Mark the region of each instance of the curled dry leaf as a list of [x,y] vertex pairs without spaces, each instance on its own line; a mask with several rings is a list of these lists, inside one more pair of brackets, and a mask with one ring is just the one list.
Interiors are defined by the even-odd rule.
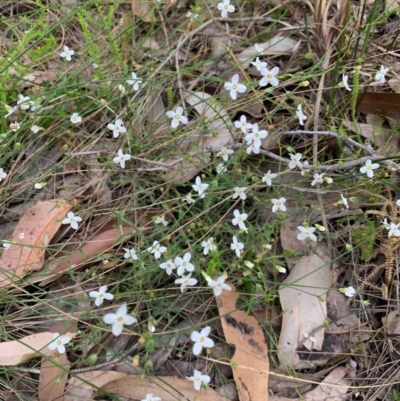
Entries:
[[217,303],[224,333],[227,342],[235,345],[235,352],[232,358],[232,362],[237,366],[233,370],[233,374],[238,390],[240,401],[257,400],[268,401],[268,382],[269,368],[268,351],[263,331],[254,317],[248,315],[244,312],[236,309],[236,303],[238,295],[233,286],[230,283],[231,291],[223,291],[221,295],[217,298]]
[[[193,92],[184,100],[194,108],[201,118],[203,118],[209,128],[209,132],[205,133],[198,130],[192,131],[191,135],[183,140],[179,145],[181,152],[191,153],[190,161],[186,160],[174,164],[168,172],[163,176],[164,180],[178,184],[183,184],[197,175],[208,163],[210,159],[206,151],[218,149],[234,141],[228,126],[232,126],[232,122],[227,112],[217,100],[207,93],[201,92]],[[176,158],[180,157],[177,154]]]
[[[51,356],[55,351],[50,350],[48,346],[53,340],[53,333],[49,332],[44,332],[24,337],[16,341],[9,341],[0,343],[0,366],[14,366],[33,357],[42,356]],[[65,335],[71,338],[75,337],[75,333],[65,333]]]
[[30,272],[40,270],[43,266],[45,253],[48,245],[62,224],[62,220],[73,207],[61,199],[56,199],[49,201],[41,202],[35,205],[26,212],[21,218],[16,227],[9,242],[16,242],[0,255],[0,265],[2,269],[0,276],[0,287],[6,286],[16,279],[21,278]]
[[247,48],[240,53],[236,55],[237,60],[244,69],[248,68],[255,57],[263,55],[280,54],[290,54],[295,46],[297,42],[291,38],[285,37],[279,35],[266,42],[258,44],[261,48],[265,49],[262,53],[258,53],[253,44]]
[[[279,340],[279,355],[281,370],[306,368],[311,365],[306,362],[301,362],[296,350],[301,343],[309,350],[313,349],[321,350],[324,337],[324,323],[327,317],[327,312],[326,299],[327,293],[333,282],[333,277],[329,262],[328,262],[318,255],[315,254],[310,256],[302,258],[293,268],[290,274],[280,287],[279,292],[281,307],[284,312],[282,323],[282,328]],[[305,338],[305,336],[312,337],[312,340]]]

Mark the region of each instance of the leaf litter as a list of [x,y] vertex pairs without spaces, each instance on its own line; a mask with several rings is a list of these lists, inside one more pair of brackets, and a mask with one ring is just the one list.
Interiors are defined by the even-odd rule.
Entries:
[[[124,350],[114,344],[108,349],[109,353],[121,354],[121,359],[132,368],[128,375],[113,370],[106,374],[102,370],[79,372],[82,361],[79,353],[91,356],[79,349],[80,345],[76,344],[77,350],[67,350],[72,364],[69,369],[67,354],[57,360],[65,365],[64,370],[52,365],[51,360],[42,358],[41,381],[38,387],[39,400],[56,399],[63,396],[68,372],[71,376],[64,399],[77,399],[92,398],[96,395],[90,382],[100,388],[98,395],[102,394],[101,389],[117,395],[144,398],[150,392],[167,399],[227,399],[223,395],[232,383],[227,383],[233,377],[241,399],[266,399],[272,391],[283,396],[270,394],[269,400],[285,399],[340,400],[345,398],[354,375],[354,369],[342,365],[323,370],[318,366],[332,362],[332,366],[342,363],[336,357],[354,353],[359,363],[360,341],[351,331],[361,325],[342,292],[332,290],[344,284],[354,283],[353,271],[356,264],[354,259],[350,260],[342,242],[336,239],[342,235],[350,244],[352,226],[359,226],[363,229],[362,211],[373,204],[377,213],[380,206],[370,194],[366,195],[356,179],[352,180],[353,187],[340,183],[340,175],[355,171],[352,163],[362,150],[367,155],[376,157],[374,152],[368,153],[370,144],[362,145],[358,134],[370,140],[380,156],[391,157],[397,154],[398,145],[390,130],[394,126],[392,120],[398,121],[398,114],[390,99],[394,99],[391,93],[381,93],[376,85],[370,85],[371,92],[358,107],[368,113],[365,119],[347,115],[344,110],[340,118],[343,122],[338,131],[342,130],[344,137],[330,141],[328,136],[319,142],[308,137],[306,132],[299,135],[295,111],[298,104],[302,105],[307,115],[306,123],[318,127],[318,113],[312,122],[316,107],[322,105],[322,114],[329,103],[328,97],[321,103],[322,90],[318,85],[323,82],[323,77],[319,82],[314,76],[316,71],[319,79],[319,60],[328,65],[330,60],[324,53],[335,36],[329,28],[339,26],[334,19],[343,14],[343,7],[336,9],[334,4],[316,11],[308,2],[306,11],[294,6],[292,20],[283,18],[285,28],[280,28],[280,21],[273,31],[260,31],[258,16],[243,25],[243,30],[236,32],[228,28],[232,21],[227,22],[216,20],[197,31],[192,19],[186,25],[183,10],[187,11],[184,2],[172,2],[167,5],[157,4],[155,8],[147,2],[133,0],[130,4],[133,20],[144,24],[146,31],[159,15],[162,29],[143,36],[139,29],[132,37],[143,45],[131,44],[136,53],[131,65],[143,73],[142,65],[150,64],[149,75],[153,81],[162,68],[178,77],[179,90],[170,90],[163,87],[137,93],[144,94],[145,101],[141,104],[135,94],[126,95],[112,80],[121,80],[121,68],[116,61],[119,56],[115,49],[111,57],[109,90],[121,105],[132,105],[128,113],[123,112],[121,117],[127,121],[127,114],[133,117],[128,123],[131,132],[118,143],[122,146],[134,148],[137,152],[130,161],[128,174],[108,171],[107,158],[119,147],[109,148],[102,139],[101,125],[110,121],[97,121],[98,110],[92,115],[85,115],[82,125],[65,130],[51,146],[57,157],[65,162],[61,169],[47,165],[35,170],[35,175],[46,169],[46,175],[62,176],[62,181],[50,178],[55,187],[34,195],[26,188],[30,184],[29,166],[22,171],[19,165],[8,171],[10,176],[21,175],[25,179],[23,191],[18,189],[21,204],[13,205],[12,199],[2,217],[7,224],[24,213],[11,236],[11,247],[3,251],[0,257],[1,267],[8,272],[3,279],[4,287],[11,288],[5,297],[16,294],[26,301],[34,290],[29,286],[40,281],[41,286],[52,286],[45,288],[69,303],[78,305],[78,314],[70,309],[56,308],[44,294],[39,295],[52,307],[59,310],[69,323],[81,319],[82,348],[87,347],[84,337],[92,335],[88,327],[96,327],[100,334],[97,345],[99,356],[110,359],[105,350],[109,343],[99,320],[106,312],[102,309],[89,311],[88,302],[78,298],[86,294],[88,286],[81,286],[81,279],[90,281],[90,290],[105,282],[111,285],[115,281],[122,287],[121,291],[150,293],[150,289],[140,287],[152,270],[143,261],[139,249],[146,249],[147,241],[156,239],[169,246],[175,241],[178,230],[176,218],[183,215],[177,206],[169,203],[165,195],[171,190],[176,198],[183,194],[182,187],[190,185],[193,178],[200,174],[204,180],[210,179],[215,168],[215,153],[226,144],[236,150],[243,144],[243,138],[233,127],[233,115],[246,114],[248,121],[262,125],[273,131],[267,141],[263,141],[260,156],[251,155],[244,163],[242,155],[226,166],[234,173],[231,179],[240,185],[244,169],[252,178],[248,198],[241,206],[254,205],[264,219],[261,225],[259,243],[255,244],[254,249],[243,254],[239,268],[235,261],[229,260],[222,262],[215,255],[209,264],[203,264],[202,268],[212,271],[217,267],[222,270],[226,264],[234,267],[234,274],[241,296],[245,297],[248,290],[252,300],[244,307],[236,292],[224,292],[216,300],[217,307],[208,294],[204,293],[200,299],[192,297],[191,292],[183,294],[184,302],[179,302],[168,293],[167,320],[161,312],[156,318],[147,315],[149,330],[157,340],[168,331],[178,333],[163,345],[155,344],[156,353],[151,345],[153,340],[142,326],[136,327],[130,332],[126,348],[135,347],[136,342],[149,348],[153,358],[147,358],[146,352],[134,351],[129,353],[129,358],[123,358]],[[273,96],[269,96],[268,88],[263,94],[256,88],[250,97],[239,97],[238,101],[228,103],[229,98],[223,89],[223,82],[230,79],[233,74],[240,74],[242,82],[250,83],[261,74],[249,65],[257,55],[272,65],[280,65],[285,80],[294,86],[289,89],[276,88]],[[304,180],[299,170],[283,175],[287,165],[281,159],[293,150],[308,152],[313,142],[314,157],[326,153],[326,158],[317,167],[321,168],[336,158],[347,165],[325,171],[334,177],[335,183],[327,189],[324,182],[320,187],[310,188],[314,171],[306,173]],[[47,355],[46,347],[51,341],[50,333],[36,333],[24,337],[22,329],[17,335],[18,341],[8,341],[0,345],[6,344],[15,355],[6,355],[1,364],[5,366],[16,365],[36,356]],[[287,180],[279,180],[280,196],[290,197],[288,215],[282,220],[282,215],[272,216],[268,203],[269,199],[263,190],[257,192],[260,175],[271,169],[263,164],[266,157],[279,161],[280,165],[275,171]],[[20,66],[9,71],[14,80],[25,76],[24,90],[32,96],[47,96],[40,92],[46,85],[56,85],[56,80],[60,79],[53,67],[60,67],[59,60],[57,56],[48,65],[48,69],[41,65],[34,72]],[[325,233],[321,231],[318,236],[331,235],[343,259],[352,269],[338,269],[334,266],[337,256],[331,246],[326,250],[321,240],[316,248],[297,240],[296,227],[303,224],[320,222],[326,231],[331,224],[336,232]],[[212,334],[217,346],[199,361],[190,356],[187,329],[216,319],[216,310],[218,305],[221,322],[212,322]],[[265,334],[271,337],[275,335],[268,327],[272,319],[264,319],[262,326],[242,309],[263,308],[270,302],[274,302],[274,307],[280,308],[281,319],[278,343],[266,348]],[[150,210],[156,215],[170,214],[172,231],[167,233],[150,224],[136,224],[137,220],[130,221],[124,214],[131,197],[136,215],[144,215]],[[177,102],[188,105],[189,129],[171,133],[166,127],[165,111]],[[74,233],[59,230],[59,222],[73,206],[85,208],[85,230]],[[84,87],[89,91],[96,90],[96,80],[100,76],[92,77],[98,67],[95,62],[89,69],[81,53],[78,58],[62,73],[68,75],[76,69],[83,69],[91,83]],[[210,386],[199,393],[194,390],[191,382],[183,377],[197,367],[212,376]],[[133,274],[124,275],[125,271],[120,253],[120,245],[133,247],[138,250],[138,261]],[[39,225],[38,219],[27,222],[26,217],[34,207],[56,201],[63,202],[62,210],[54,214],[47,209],[41,212],[44,223]],[[308,385],[301,388],[301,398],[293,398],[299,395],[300,383],[291,387],[272,383],[271,377],[283,375],[287,381],[294,381],[303,374]],[[68,284],[77,289],[72,295],[60,295],[54,281],[63,280],[68,275],[73,280]],[[130,8],[116,11],[121,17],[113,30],[116,43],[127,27],[125,13]],[[328,76],[330,95],[339,108],[344,96],[339,94],[342,88]],[[137,299],[133,295],[132,304],[133,313],[142,315],[156,313],[152,310],[147,311],[141,302],[150,304],[150,300]],[[396,335],[396,324],[392,320],[397,318],[397,309],[382,320],[388,335]],[[298,22],[309,17],[306,34],[320,39],[310,51],[309,44],[298,30],[305,28]],[[107,214],[106,220],[111,221],[110,215],[115,213],[113,226],[100,232],[95,229],[98,220]],[[187,245],[192,246],[189,240],[198,222],[189,219],[184,226]],[[87,162],[75,156],[88,151],[92,135],[99,138]],[[246,286],[249,275],[255,277],[263,284],[268,283],[263,293],[260,289],[261,284],[252,288]],[[15,327],[21,328],[21,321],[17,318],[12,321],[19,324],[14,327],[5,319],[6,334],[13,338]],[[359,140],[359,147],[349,148],[343,127],[349,130],[351,137]],[[137,370],[144,375],[145,369],[132,369],[138,364],[154,367],[153,375],[146,374],[144,378],[137,375]],[[376,176],[373,183],[381,192],[389,193],[390,184],[384,180],[381,185]],[[382,348],[379,342],[371,342],[372,335],[360,336],[369,350],[374,346]],[[349,199],[353,214],[338,202],[341,194]],[[99,98],[98,103],[101,110],[112,109],[112,102]],[[168,279],[157,278],[157,292],[169,285]],[[276,272],[275,258],[288,269],[288,274]],[[46,134],[46,140],[54,138],[60,127],[56,124]],[[245,36],[256,32],[259,51]],[[370,284],[374,285],[382,280],[381,276],[372,277],[372,273],[366,273],[366,280],[374,280]],[[215,372],[215,366],[227,366],[222,379]],[[373,80],[372,67],[366,64],[363,72]],[[228,232],[224,226],[224,235],[214,239],[220,247]],[[216,189],[224,179],[217,177],[209,184]],[[74,41],[84,40],[84,35],[76,29]],[[27,54],[20,59],[27,66],[32,60]],[[76,111],[70,104],[59,115]],[[4,38],[8,50],[14,46],[12,39]],[[203,60],[200,68],[193,67],[194,74],[190,70],[191,64]],[[217,216],[220,221],[224,220],[230,211],[224,211]],[[371,324],[371,331],[381,329],[374,324],[364,320],[363,325]],[[34,234],[25,237],[26,227],[35,229]],[[159,183],[161,177],[153,173],[157,171],[163,171],[164,184]],[[215,209],[208,210],[206,204],[201,215],[214,213]],[[282,369],[269,368],[269,358]],[[42,312],[42,319],[48,319],[51,323],[50,312]],[[180,20],[181,28],[174,31],[169,29]],[[10,302],[11,315],[18,312],[14,304]],[[139,188],[136,180],[139,175],[145,189]],[[159,375],[160,371],[181,376],[177,377]],[[179,314],[173,315],[172,310],[178,304],[180,308]],[[397,344],[392,342],[391,355],[395,355]],[[248,331],[247,326],[256,329],[257,337]],[[215,365],[208,366],[210,354],[215,360]],[[289,125],[293,129],[288,136],[283,133]],[[197,228],[208,230],[207,225],[201,222]],[[300,212],[294,217],[290,212],[294,207]],[[116,308],[117,304],[106,304],[105,309]],[[335,116],[329,129],[336,130]],[[48,106],[51,110],[54,106],[53,100],[49,98]],[[394,173],[388,170],[383,172],[393,179]],[[283,248],[285,257],[279,256],[279,247]],[[298,70],[305,75],[289,76]],[[271,234],[272,221],[278,229]],[[143,124],[137,114],[146,115]],[[267,13],[266,20],[264,15],[261,21],[276,22],[270,20]],[[348,24],[351,29],[356,28],[353,20]],[[32,157],[27,151],[24,163]],[[29,315],[27,314],[21,318],[29,323]],[[102,58],[107,52],[106,47],[102,47]],[[165,57],[163,65],[159,66],[160,57]],[[380,222],[376,222],[375,229],[381,230]],[[29,352],[20,345],[28,343]],[[383,316],[375,317],[370,321],[376,322]],[[147,146],[156,143],[155,151]],[[211,229],[205,234],[202,230],[201,235],[207,235],[212,233]],[[38,272],[25,278],[32,270]],[[30,301],[38,302],[35,294]],[[369,297],[369,292],[357,295]],[[307,157],[311,163],[312,156],[307,152]],[[23,304],[24,314],[29,309]],[[236,348],[231,356],[231,345]],[[230,393],[230,399],[235,399],[235,394]],[[12,194],[12,188],[7,188],[8,194]],[[382,111],[384,116],[373,115]],[[99,7],[100,19],[104,15]],[[53,374],[46,377],[45,370]],[[392,91],[397,91],[392,81]],[[172,25],[163,24],[167,19]],[[187,39],[186,46],[179,46]],[[262,270],[256,272],[253,265]],[[318,66],[316,70],[310,59]],[[260,255],[251,255],[254,250]],[[80,23],[84,25],[82,13]],[[37,118],[33,112],[29,117]],[[258,12],[256,3],[253,11]],[[184,306],[192,301],[191,307]],[[69,154],[63,154],[66,147]],[[127,281],[131,287],[124,287]],[[268,387],[268,373],[271,378]],[[90,93],[93,98],[98,93]],[[387,210],[387,206],[383,205],[383,211]],[[354,4],[349,8],[355,11]],[[12,278],[13,288],[9,287]],[[4,164],[5,169],[12,166]],[[71,30],[67,33],[71,39]],[[148,127],[157,127],[154,131]],[[356,84],[351,88],[356,91]],[[310,67],[313,73],[307,72]],[[380,103],[385,107],[381,110]]]

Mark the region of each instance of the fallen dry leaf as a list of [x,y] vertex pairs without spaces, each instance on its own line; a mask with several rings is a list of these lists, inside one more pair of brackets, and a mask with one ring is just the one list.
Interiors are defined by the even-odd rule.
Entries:
[[36,71],[28,74],[23,77],[21,81],[23,83],[23,87],[25,88],[32,87],[36,85],[42,85],[43,83],[47,83],[53,81],[56,77],[56,72],[51,70],[46,70],[48,71]]
[[109,382],[128,376],[124,373],[113,371],[96,370],[98,371],[91,371],[77,374],[69,379],[63,401],[78,401],[80,400],[85,401],[94,399],[94,395],[98,388],[102,387]]
[[391,312],[386,316],[388,317],[382,317],[382,322],[384,325],[384,329],[388,334],[395,335],[399,335],[400,333],[400,315],[399,310],[395,310]]
[[131,0],[131,9],[134,16],[137,16],[141,18],[145,22],[151,22],[150,13],[150,5],[148,1],[146,0]]
[[43,266],[45,253],[48,245],[62,224],[62,220],[73,207],[61,199],[56,199],[49,201],[41,202],[35,205],[24,214],[18,223],[9,242],[17,243],[12,245],[0,255],[0,264],[2,271],[0,274],[0,287],[4,287],[15,280],[23,277],[30,272],[40,270]]
[[[329,263],[318,255],[314,254],[303,258],[294,266],[290,274],[284,281],[279,290],[280,301],[283,312],[282,328],[279,340],[279,356],[281,369],[285,371],[288,369],[298,369],[311,366],[308,362],[301,362],[298,354],[296,351],[299,345],[303,344],[308,350],[314,349],[321,350],[324,337],[324,323],[327,318],[326,296],[329,289],[332,284],[333,278],[332,272]],[[312,337],[313,339],[307,339],[306,336]]]
[[268,42],[259,43],[259,46],[265,50],[261,54],[255,49],[254,44],[248,47],[240,53],[236,55],[238,61],[244,69],[248,68],[255,57],[268,55],[275,54],[290,54],[295,46],[297,42],[291,38],[285,37],[279,35],[275,37],[267,41]]
[[200,118],[207,122],[207,126],[209,127],[210,133],[203,136],[202,141],[203,149],[213,150],[218,149],[233,141],[232,135],[230,131],[227,127],[233,125],[228,113],[218,101],[212,96],[204,92],[193,92],[185,99],[188,104],[194,107]]
[[[184,100],[193,107],[209,128],[209,132],[204,133],[199,130],[192,131],[190,136],[186,138],[178,145],[181,152],[187,153],[191,153],[191,158],[172,165],[170,170],[163,175],[163,179],[168,182],[172,182],[176,184],[183,184],[194,177],[209,163],[210,157],[205,151],[215,150],[227,145],[233,141],[232,135],[226,126],[232,126],[232,122],[227,112],[217,100],[209,94],[202,92],[193,92]],[[176,158],[180,157],[177,154]]]
[[357,111],[367,114],[370,113],[380,114],[388,117],[394,120],[399,123],[400,121],[400,94],[396,93],[389,93],[369,92],[365,92],[360,102],[357,107]]
[[269,366],[268,351],[263,331],[254,317],[248,315],[244,312],[236,309],[236,303],[238,295],[234,287],[230,283],[231,291],[223,291],[221,295],[217,298],[217,303],[224,333],[227,342],[235,345],[235,352],[232,358],[232,363],[238,366],[233,370],[233,374],[238,390],[240,401],[259,400],[268,401],[268,384]]
[[[42,356],[42,355],[49,356],[55,353],[55,351],[50,350],[48,346],[53,340],[53,333],[49,332],[44,332],[24,337],[18,340],[4,342],[0,343],[0,366],[11,366],[16,365],[33,357]],[[70,338],[74,338],[75,334],[71,333],[64,334]]]
[[[102,389],[112,394],[116,394],[120,396],[131,397],[138,400],[145,398],[148,393],[151,393],[155,396],[159,397],[164,401],[185,401],[189,400],[204,401],[229,401],[228,399],[220,395],[212,389],[208,388],[200,392],[194,389],[193,382],[189,380],[175,377],[148,377],[142,378],[137,375],[131,375],[126,377],[112,381],[103,386]],[[267,401],[264,397],[263,401]]]
[[43,274],[41,277],[42,281],[38,285],[43,286],[59,278],[66,271],[71,268],[73,268],[95,257],[109,249],[128,239],[126,235],[122,234],[134,233],[131,226],[125,226],[120,229],[114,229],[108,230],[96,235],[77,250],[73,251],[64,259],[50,272],[48,277],[43,280]]
[[65,353],[59,355],[57,359],[57,366],[52,361],[43,358],[41,364],[40,377],[38,391],[38,397],[40,401],[57,401],[62,399],[67,381],[69,372],[70,363]]
[[348,374],[348,370],[344,367],[341,366],[334,369],[316,388],[303,395],[304,400],[313,401],[338,401],[344,399],[351,383],[351,382],[343,377]]

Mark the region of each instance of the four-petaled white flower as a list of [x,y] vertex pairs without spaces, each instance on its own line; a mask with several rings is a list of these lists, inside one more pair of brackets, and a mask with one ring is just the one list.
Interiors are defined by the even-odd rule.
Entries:
[[18,131],[20,128],[21,127],[19,123],[17,122],[13,122],[15,123],[11,123],[9,126],[10,129],[14,132]]
[[391,222],[388,228],[389,231],[388,236],[389,238],[393,235],[397,237],[400,237],[400,223],[395,224],[395,223]]
[[180,284],[180,289],[182,293],[185,291],[188,286],[193,286],[197,284],[197,279],[193,278],[191,278],[191,274],[193,273],[189,273],[189,274],[185,276],[181,276],[180,278],[175,280],[175,284]]
[[279,80],[275,77],[278,75],[279,71],[279,67],[273,67],[270,71],[269,69],[265,67],[260,71],[263,76],[263,78],[259,81],[259,85],[262,86],[266,86],[270,84],[274,87],[278,86],[279,84]]
[[187,117],[183,115],[184,110],[183,109],[182,107],[177,107],[176,111],[167,111],[166,113],[167,117],[171,118],[171,127],[173,128],[177,128],[179,124],[179,123],[186,124],[188,123],[188,121]]
[[214,341],[208,337],[211,331],[211,327],[207,326],[204,328],[199,332],[195,331],[194,330],[191,334],[191,340],[195,343],[193,347],[193,351],[194,355],[199,355],[202,351],[203,347],[206,348],[210,348],[214,347]]
[[71,211],[67,213],[67,217],[63,219],[62,224],[70,224],[73,229],[77,229],[78,227],[78,223],[82,221],[82,218],[79,216],[75,216],[73,212]]
[[356,293],[355,289],[351,286],[350,286],[346,288],[344,292],[345,296],[350,297],[348,298],[354,297],[355,293]]
[[232,223],[234,226],[238,225],[240,229],[242,229],[246,231],[247,233],[247,229],[244,223],[248,216],[246,213],[240,213],[238,209],[235,209],[233,213],[234,214],[234,218],[232,219]]
[[234,152],[233,150],[228,148],[227,146],[223,146],[219,152],[217,153],[217,157],[221,157],[224,161],[228,161],[229,157],[229,155],[233,154]]
[[70,121],[75,124],[77,124],[81,122],[82,120],[82,116],[81,118],[77,112],[74,112],[70,117]]
[[390,229],[390,225],[387,221],[387,217],[386,219],[385,217],[382,223],[384,228],[388,230]]
[[124,325],[131,325],[138,322],[136,318],[132,316],[127,313],[127,304],[123,304],[117,309],[116,313],[108,313],[103,317],[103,321],[107,324],[112,324],[112,332],[114,336],[118,336],[122,333]]
[[123,168],[124,170],[125,166],[125,161],[129,161],[131,159],[131,155],[129,154],[124,154],[121,148],[118,151],[118,156],[117,156],[113,158],[113,162],[117,164],[119,163],[122,169]]
[[248,144],[253,143],[256,148],[260,148],[260,147],[262,143],[262,139],[265,139],[268,135],[268,131],[264,130],[259,130],[258,124],[256,123],[252,125],[252,132],[247,134],[245,138],[248,143]]
[[203,385],[205,388],[210,381],[210,377],[208,375],[204,375],[199,371],[195,369],[192,377],[185,377],[188,379],[192,381],[193,381],[194,386],[195,390],[199,391]]
[[155,220],[154,221],[155,224],[162,224],[166,227],[168,225],[168,221],[166,221],[164,215],[160,216],[157,216]]
[[[21,108],[20,109],[24,111],[29,110],[30,106],[30,97],[28,96],[24,96],[21,94],[19,94],[18,97],[17,105]],[[5,116],[8,117],[6,116],[11,115],[9,114]]]
[[236,254],[237,257],[240,257],[243,249],[244,247],[243,243],[242,243],[238,241],[236,236],[233,236],[231,246],[231,250],[234,250]]
[[269,186],[273,185],[272,184],[272,179],[273,179],[277,177],[277,174],[273,173],[272,174],[270,170],[263,176],[262,181],[263,182],[264,182]]
[[264,52],[265,49],[259,45],[257,44],[255,44],[254,47],[257,52],[258,53],[260,54]]
[[322,184],[324,180],[323,178],[325,174],[326,173],[320,173],[322,174],[315,173],[313,178],[314,178],[311,184],[311,186],[315,186],[317,183]]
[[104,300],[104,299],[109,300],[115,299],[114,298],[113,294],[109,293],[107,293],[107,286],[105,285],[103,286],[101,286],[98,291],[93,291],[89,292],[89,296],[95,298],[95,305],[99,307],[100,306],[103,304]]
[[346,89],[346,90],[351,91],[351,89],[348,84],[348,75],[343,74],[342,80],[343,84]]
[[177,267],[177,273],[180,277],[185,271],[189,272],[193,272],[195,268],[193,264],[191,262],[190,264],[191,257],[191,253],[187,252],[183,257],[184,258],[179,257],[175,257],[174,263]]
[[208,255],[209,252],[212,252],[216,250],[218,248],[214,245],[213,241],[213,237],[211,237],[206,240],[207,241],[202,241],[201,245],[203,248],[203,253],[204,255]]
[[182,198],[182,201],[188,204],[192,204],[196,201],[192,198],[192,194],[190,192],[188,195]]
[[229,12],[230,13],[231,13],[235,11],[235,7],[234,6],[230,4],[230,0],[223,0],[222,2],[218,3],[217,7],[220,12],[221,10],[221,17],[223,18],[227,18]]
[[142,79],[137,77],[136,73],[134,72],[131,73],[132,79],[127,79],[127,84],[132,85],[134,90],[137,91],[139,89],[139,85],[142,83]]
[[146,398],[140,401],[161,401],[161,398],[159,397],[153,396],[153,394],[152,393],[148,393],[147,395],[146,393]]
[[289,163],[289,169],[292,169],[296,167],[297,165],[301,170],[303,166],[301,162],[301,158],[304,156],[300,153],[296,153],[295,155],[291,154],[289,155],[291,159],[291,160]]
[[245,200],[247,196],[246,197],[246,193],[247,187],[235,187],[233,188],[234,192],[232,199],[238,199],[236,198],[240,197],[240,199]]
[[247,154],[252,154],[250,153],[259,154],[260,152],[260,147],[256,147],[254,143],[250,143],[248,147],[246,149]]
[[372,170],[378,169],[380,165],[377,163],[372,163],[370,159],[368,159],[363,167],[360,168],[360,172],[364,174],[367,174],[368,177],[371,178],[374,176],[374,171]]
[[265,62],[260,61],[259,57],[257,57],[255,61],[250,63],[254,66],[255,66],[258,71],[262,73],[262,75],[266,75],[265,74],[267,67],[267,63]]
[[167,249],[165,246],[161,246],[159,242],[155,240],[153,243],[153,245],[147,248],[147,251],[153,254],[154,254],[155,259],[159,259],[161,256]]
[[133,248],[123,248],[123,249],[125,252],[124,257],[125,259],[138,260],[138,258],[136,250]]
[[217,174],[221,174],[226,172],[227,171],[227,167],[222,163],[219,163],[216,168],[216,170]]
[[296,112],[296,114],[299,120],[299,123],[300,125],[304,125],[304,122],[307,118],[307,116],[303,114],[302,108],[301,104],[298,104]]
[[174,262],[170,259],[160,264],[160,268],[165,270],[168,275],[171,275],[173,269],[176,269],[176,264],[175,266]]
[[108,129],[112,131],[113,131],[113,136],[114,138],[118,138],[120,134],[123,134],[127,132],[126,128],[125,128],[123,123],[121,119],[118,119],[114,122],[116,123],[109,123],[107,126]]
[[308,168],[309,166],[309,162],[310,161],[306,160],[301,164],[300,162],[301,166],[301,175],[304,176],[308,173],[310,169]]
[[3,240],[3,245],[2,245],[4,249],[4,250],[8,250],[11,246],[10,242],[7,240]]
[[240,120],[234,122],[235,127],[239,129],[240,128],[244,134],[247,134],[248,130],[252,128],[252,124],[251,123],[247,123],[247,119],[245,115],[241,115]]
[[35,134],[39,132],[42,128],[36,125],[32,125],[30,131],[31,129],[31,132]]
[[311,240],[316,242],[317,240],[317,238],[314,233],[316,229],[317,228],[311,227],[298,226],[297,228],[300,232],[297,237],[298,240],[304,240],[308,238]]
[[220,296],[223,290],[231,291],[231,287],[227,284],[225,282],[225,277],[223,276],[221,276],[216,279],[217,280],[210,279],[208,280],[208,284],[213,290],[215,296]]
[[347,198],[344,197],[342,193],[341,196],[341,197],[343,205],[347,208],[345,209],[349,209],[349,207]]
[[200,176],[197,176],[195,180],[195,184],[191,186],[195,192],[197,192],[201,199],[205,197],[205,192],[209,185],[210,184],[202,183],[201,178]]
[[[242,93],[246,92],[247,88],[244,84],[239,84],[239,74],[235,74],[231,79],[231,82],[225,82],[224,84],[224,88],[230,92],[230,97],[235,101],[237,97],[237,93]],[[227,1],[229,0],[224,0]]]
[[54,350],[57,349],[57,351],[61,354],[65,353],[65,345],[70,342],[71,338],[67,336],[62,336],[58,333],[53,333],[53,339],[54,341],[49,344],[49,348],[50,350]]
[[382,65],[381,64],[380,70],[375,76],[375,81],[378,81],[383,84],[384,83],[386,82],[385,77],[386,74],[389,70],[389,68],[387,68]]
[[4,168],[0,168],[0,182],[5,178],[7,177],[7,173],[2,169]]
[[272,212],[274,213],[280,210],[284,212],[286,211],[286,205],[285,207],[286,198],[282,197],[278,199],[271,199],[272,204],[273,202]]
[[61,54],[60,52],[60,57],[65,58],[66,61],[71,61],[72,57],[75,53],[74,50],[70,49],[68,46],[64,46],[63,52]]

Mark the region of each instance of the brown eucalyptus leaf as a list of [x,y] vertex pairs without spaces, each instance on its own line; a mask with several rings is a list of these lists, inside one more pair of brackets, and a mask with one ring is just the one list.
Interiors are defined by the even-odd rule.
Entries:
[[[48,356],[53,355],[56,351],[49,349],[49,345],[53,340],[53,333],[49,332],[44,332],[24,337],[18,340],[4,342],[0,343],[0,366],[14,366],[33,357],[42,356]],[[75,334],[71,333],[66,333],[65,335],[71,338],[75,338]]]
[[[112,381],[101,388],[109,393],[121,396],[129,397],[140,400],[145,398],[148,393],[151,393],[155,396],[159,397],[164,401],[185,401],[189,400],[204,401],[229,401],[228,399],[220,395],[212,389],[208,388],[200,392],[194,389],[193,382],[189,380],[175,377],[166,377],[158,378],[157,376],[144,378],[137,375],[132,375]],[[264,397],[262,401],[267,401]]]
[[238,390],[240,401],[257,400],[268,401],[268,384],[269,366],[268,351],[263,331],[254,317],[248,315],[244,312],[236,309],[236,303],[238,295],[234,287],[230,283],[231,291],[223,291],[221,295],[216,299],[224,333],[227,342],[235,345],[235,352],[231,360],[236,367],[233,370],[233,374]]
[[43,267],[45,254],[48,245],[61,226],[62,220],[73,207],[60,198],[54,200],[41,202],[35,205],[26,212],[21,218],[16,227],[10,240],[13,244],[0,255],[0,287],[8,286],[16,278],[22,278],[30,272],[39,270]]
[[59,355],[57,358],[57,366],[51,360],[43,358],[41,362],[40,377],[38,391],[38,397],[40,401],[57,401],[61,399],[64,393],[67,382],[70,367],[70,363],[65,353]]

